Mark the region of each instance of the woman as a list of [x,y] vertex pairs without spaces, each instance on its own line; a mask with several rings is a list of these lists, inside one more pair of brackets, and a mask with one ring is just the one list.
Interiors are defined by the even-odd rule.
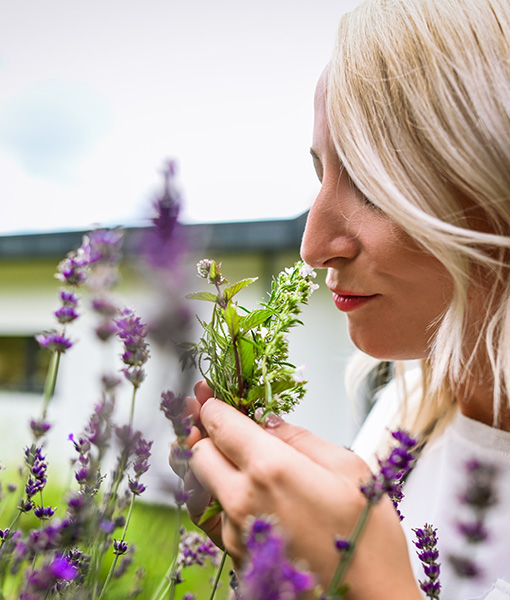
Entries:
[[[387,427],[404,426],[422,442],[423,450],[405,486],[402,511],[406,517],[402,526],[389,500],[376,505],[347,574],[350,599],[420,599],[420,564],[413,565],[412,530],[429,522],[438,528],[442,567],[442,599],[510,599],[510,520],[505,513],[505,502],[510,501],[510,259],[510,7],[507,0],[368,0],[341,20],[335,51],[316,88],[312,156],[322,188],[309,214],[302,246],[302,258],[315,268],[328,268],[327,281],[337,307],[347,314],[350,336],[363,354],[396,364],[399,373],[406,361],[419,359],[419,385],[410,384],[413,374],[401,375],[384,390],[353,448],[359,455],[336,447],[284,421],[264,430],[219,400],[208,399],[211,391],[199,383],[191,407],[202,428],[193,428],[189,441],[194,450],[190,465],[196,482],[188,509],[198,519],[211,495],[219,500],[225,512],[204,524],[204,530],[239,563],[243,562],[243,534],[249,515],[273,514],[289,538],[292,555],[304,559],[325,587],[330,581],[339,557],[332,545],[332,535],[349,536],[365,502],[358,485],[369,476],[375,452],[384,447]],[[488,513],[490,533],[478,552],[457,533],[455,518],[460,512],[458,496],[462,491],[464,461],[469,459],[498,461],[498,502]],[[477,559],[478,576],[462,578],[459,558]]]

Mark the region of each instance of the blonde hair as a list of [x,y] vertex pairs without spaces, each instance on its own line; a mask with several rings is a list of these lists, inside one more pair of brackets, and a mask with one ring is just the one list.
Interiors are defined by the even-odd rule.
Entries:
[[447,268],[455,285],[452,301],[435,330],[430,356],[422,365],[428,402],[422,402],[414,433],[428,432],[435,423],[451,414],[454,400],[451,386],[468,372],[475,348],[466,356],[468,290],[474,269],[488,276],[486,320],[477,326],[480,333],[476,344],[485,343],[494,378],[494,418],[510,388],[510,234],[510,6],[507,0],[368,0],[342,18],[328,74],[327,107],[330,130],[338,155],[354,184],[368,199],[390,217]]

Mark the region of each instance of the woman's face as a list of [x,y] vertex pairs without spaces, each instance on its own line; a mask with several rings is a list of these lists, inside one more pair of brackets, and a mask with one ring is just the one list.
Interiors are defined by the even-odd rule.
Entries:
[[325,103],[326,78],[322,76],[318,84],[315,99],[315,119],[312,150],[314,165],[321,184],[321,190],[309,214],[302,244],[301,253],[305,262],[316,268],[328,268],[326,284],[332,292],[335,305],[347,315],[350,336],[356,346],[366,353],[378,358],[391,360],[425,358],[429,353],[431,336],[436,327],[437,319],[443,314],[453,294],[453,280],[441,263],[415,243],[397,224],[361,196],[340,164],[328,128]]

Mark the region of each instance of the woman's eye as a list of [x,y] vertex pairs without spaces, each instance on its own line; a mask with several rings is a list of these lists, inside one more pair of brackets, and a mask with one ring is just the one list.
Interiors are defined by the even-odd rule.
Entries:
[[323,175],[323,169],[322,164],[318,156],[312,148],[310,151],[312,158],[315,171],[320,183],[322,183]]
[[374,210],[380,211],[381,209],[376,205],[364,194],[351,182],[352,188],[357,198],[363,205]]

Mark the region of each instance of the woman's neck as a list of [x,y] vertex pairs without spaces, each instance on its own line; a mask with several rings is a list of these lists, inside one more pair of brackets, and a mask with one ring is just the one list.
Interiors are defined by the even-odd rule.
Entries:
[[493,401],[493,387],[492,383],[487,383],[477,377],[477,383],[473,383],[473,378],[469,381],[464,383],[456,388],[455,393],[462,414],[470,418],[506,431],[510,431],[510,411],[506,397],[502,398],[501,407],[496,419],[494,418]]

